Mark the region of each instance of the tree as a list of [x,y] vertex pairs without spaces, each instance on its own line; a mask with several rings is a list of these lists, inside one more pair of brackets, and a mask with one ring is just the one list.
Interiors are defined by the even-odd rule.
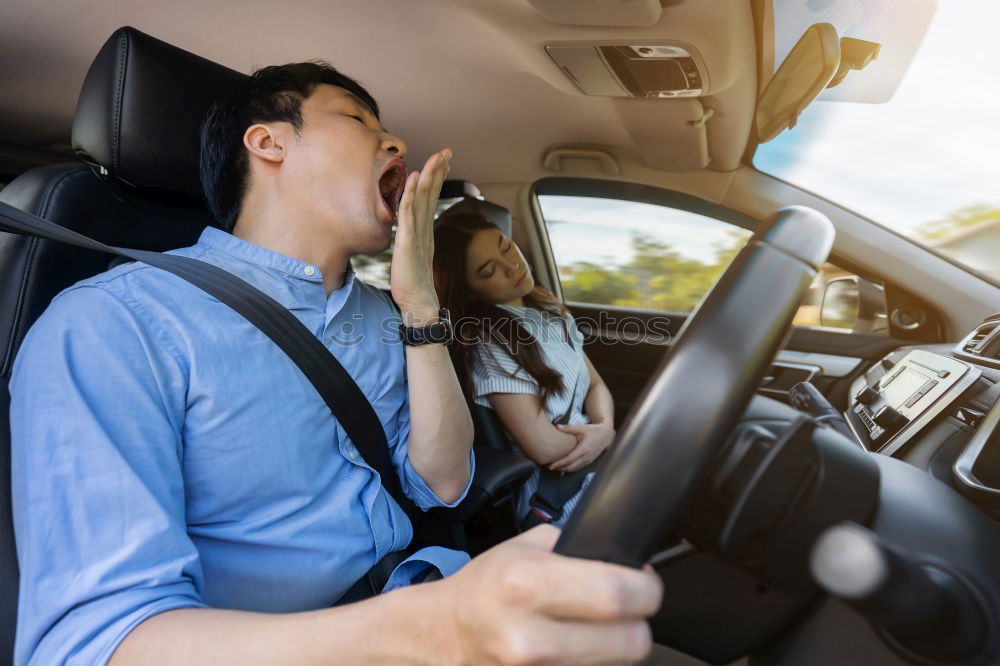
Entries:
[[563,280],[563,290],[567,300],[665,311],[690,312],[716,281],[744,244],[750,232],[740,229],[733,229],[728,238],[717,246],[715,261],[708,263],[690,258],[674,249],[671,245],[642,234],[633,235],[631,243],[632,255],[625,264],[616,264],[610,260],[604,265],[586,261],[576,262],[569,267],[569,277]]
[[562,281],[563,289],[566,300],[573,301],[635,307],[639,302],[634,279],[617,271],[612,264],[610,268],[591,262],[582,261],[572,264],[570,277]]
[[703,296],[715,283],[743,245],[749,233],[743,230],[733,229],[728,238],[717,246],[715,262],[707,263],[683,255],[667,244],[644,236],[635,236],[632,243],[634,254],[624,270],[650,275],[648,285],[649,297],[642,306],[651,309],[681,312],[688,312],[694,309]]

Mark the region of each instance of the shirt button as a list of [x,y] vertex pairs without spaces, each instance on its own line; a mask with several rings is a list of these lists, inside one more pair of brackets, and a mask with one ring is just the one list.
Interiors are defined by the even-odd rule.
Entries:
[[306,275],[311,276],[315,273],[315,268],[311,266],[306,266],[303,270]]

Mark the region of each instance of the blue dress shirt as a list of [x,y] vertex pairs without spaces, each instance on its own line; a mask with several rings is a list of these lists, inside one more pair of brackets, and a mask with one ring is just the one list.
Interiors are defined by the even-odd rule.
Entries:
[[[79,283],[61,293],[26,335],[11,378],[12,476],[14,523],[21,575],[15,663],[20,664],[104,664],[128,632],[151,615],[171,609],[200,606],[286,613],[330,606],[380,558],[409,544],[413,528],[308,380],[270,339],[232,310],[178,276],[132,262]],[[348,273],[344,286],[327,296],[319,269],[208,227],[196,245],[174,252],[220,266],[262,290],[287,308],[327,345],[364,391],[385,428],[393,463],[405,492],[420,507],[447,506],[412,468],[406,451],[410,423],[404,351],[399,338],[398,315],[386,296]],[[441,548],[423,549],[397,568],[385,590],[418,581],[432,565],[448,576],[469,560],[466,554]]]

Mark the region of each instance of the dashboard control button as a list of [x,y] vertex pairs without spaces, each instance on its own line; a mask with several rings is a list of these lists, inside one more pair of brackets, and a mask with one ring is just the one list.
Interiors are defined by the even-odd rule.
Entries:
[[883,388],[887,386],[901,374],[904,368],[899,368],[892,374],[888,376],[888,378],[883,381],[881,385]]
[[887,405],[883,405],[873,416],[873,421],[887,432],[895,433],[904,425],[908,423],[908,419],[891,406]]
[[869,405],[873,404],[880,394],[873,388],[869,386],[866,386],[854,396],[856,401],[864,405]]

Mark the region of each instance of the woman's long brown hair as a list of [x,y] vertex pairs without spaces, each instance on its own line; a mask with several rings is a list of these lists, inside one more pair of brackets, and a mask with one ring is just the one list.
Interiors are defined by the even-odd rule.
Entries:
[[[538,383],[541,406],[551,395],[560,393],[565,389],[561,374],[549,367],[544,361],[540,344],[509,312],[493,304],[485,303],[477,299],[468,284],[466,274],[468,247],[474,236],[484,230],[501,231],[495,224],[483,216],[473,213],[457,213],[440,219],[434,233],[435,249],[433,263],[435,285],[441,305],[450,311],[455,328],[456,341],[449,349],[457,374],[467,398],[472,400],[472,387],[469,373],[477,344],[492,342],[502,347]],[[569,311],[548,291],[539,285],[523,298],[525,305],[559,317],[565,317]],[[492,324],[487,331],[487,321]]]

